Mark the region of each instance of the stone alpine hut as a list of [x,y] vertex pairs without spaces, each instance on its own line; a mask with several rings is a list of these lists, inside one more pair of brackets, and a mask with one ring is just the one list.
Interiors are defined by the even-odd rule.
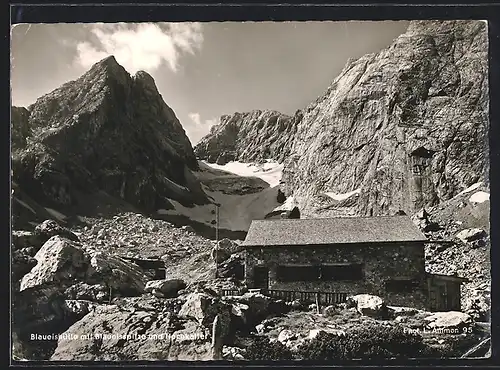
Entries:
[[253,220],[243,245],[245,249],[245,279],[249,288],[303,292],[333,292],[346,293],[350,295],[367,293],[383,297],[389,304],[411,306],[418,308],[444,311],[460,309],[460,285],[465,279],[454,276],[430,275],[425,272],[425,258],[424,245],[429,242],[408,216],[399,215],[383,217],[356,217],[338,218]]

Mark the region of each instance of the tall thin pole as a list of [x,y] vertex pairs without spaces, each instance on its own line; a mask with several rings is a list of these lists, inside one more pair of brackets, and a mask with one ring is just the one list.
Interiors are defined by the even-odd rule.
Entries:
[[217,203],[216,206],[216,240],[217,244],[219,240],[219,207],[220,207]]
[[218,254],[219,230],[219,204],[215,203],[216,211],[216,237],[215,256],[215,278],[218,278]]

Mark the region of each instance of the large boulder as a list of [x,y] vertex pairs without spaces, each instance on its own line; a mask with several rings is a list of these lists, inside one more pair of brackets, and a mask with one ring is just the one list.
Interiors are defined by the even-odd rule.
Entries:
[[211,256],[214,261],[216,260],[217,263],[221,263],[230,257],[230,256],[243,250],[243,248],[233,241],[229,239],[225,238],[218,242],[218,245],[213,248]]
[[36,254],[37,265],[27,274],[22,278],[20,290],[38,287],[48,284],[57,283],[57,288],[61,290],[66,289],[73,285],[83,282],[91,285],[102,284],[114,295],[138,295],[143,293],[147,278],[142,269],[136,265],[119,257],[91,249],[84,249],[81,244],[57,235],[48,240]]
[[86,274],[87,267],[89,263],[89,257],[81,247],[81,245],[59,236],[54,236],[48,240],[36,254],[37,265],[27,274],[23,278],[21,282],[20,291],[49,283],[60,282],[68,282],[77,279],[83,279]]
[[[230,321],[230,316],[232,307],[231,305],[221,301],[218,297],[212,297],[205,293],[190,293],[187,298],[186,301],[181,308],[179,312],[179,316],[182,317],[192,318],[201,324],[208,327],[212,324],[216,316],[222,317],[225,325]],[[227,332],[229,332],[229,328],[227,328]]]
[[167,279],[163,280],[156,280],[148,281],[145,287],[145,292],[151,293],[158,296],[168,297],[172,297],[176,295],[182,289],[186,288],[186,283],[181,279]]
[[424,319],[427,322],[426,327],[434,331],[441,331],[444,333],[450,333],[457,332],[455,333],[471,332],[474,325],[475,325],[473,320],[471,316],[465,313],[456,311],[450,311],[448,312],[437,312],[432,314]]
[[95,361],[160,360],[212,360],[210,337],[210,331],[195,321],[189,320],[182,320],[170,312],[161,310],[154,312],[140,308],[147,303],[136,302],[138,308],[132,312],[117,305],[100,306],[88,313],[85,317],[74,324],[60,336],[55,350],[50,359],[56,361]]
[[456,236],[459,239],[464,243],[471,242],[482,239],[487,235],[485,231],[483,229],[477,228],[469,228],[471,229],[466,229],[459,232]]
[[40,224],[36,226],[34,233],[39,239],[41,245],[54,236],[58,235],[72,241],[78,242],[79,238],[72,232],[68,229],[59,225],[56,221],[52,220],[45,220]]
[[118,294],[126,296],[133,296],[142,294],[148,279],[143,270],[137,265],[118,256],[109,254],[101,251],[90,249],[86,249],[90,259],[90,264],[86,273],[85,281],[91,284],[103,283],[111,289],[113,294]]
[[356,306],[357,311],[362,315],[372,317],[383,317],[387,315],[388,310],[385,301],[381,297],[373,295],[365,294],[360,294],[348,298],[348,300],[354,302]]

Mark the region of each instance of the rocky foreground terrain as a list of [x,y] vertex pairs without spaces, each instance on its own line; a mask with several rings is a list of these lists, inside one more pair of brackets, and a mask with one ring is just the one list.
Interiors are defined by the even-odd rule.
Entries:
[[[53,220],[46,220],[31,231],[13,231],[13,305],[14,355],[19,359],[88,360],[156,360],[267,359],[300,358],[311,351],[323,335],[376,335],[379,330],[401,330],[413,333],[425,343],[426,357],[461,356],[489,335],[490,283],[489,238],[483,227],[488,218],[489,202],[483,187],[479,184],[438,207],[413,214],[414,221],[434,243],[426,246],[426,267],[429,272],[461,275],[472,279],[463,287],[462,302],[464,313],[431,313],[403,307],[394,307],[378,297],[367,296],[359,303],[321,307],[319,314],[314,304],[297,301],[287,303],[247,291],[242,279],[243,258],[237,241],[222,239],[217,255],[219,277],[215,277],[215,242],[199,235],[189,226],[179,226],[138,213],[124,211],[111,215],[79,218],[62,226]],[[162,262],[165,267],[164,275],[158,276],[152,271],[140,267],[132,261],[132,257]],[[232,297],[222,297],[223,289],[229,289],[241,295]],[[217,315],[223,325],[213,334],[213,322]],[[263,346],[276,351],[259,357]],[[371,328],[372,334],[358,333],[359,328]],[[214,340],[220,336],[221,343]],[[420,355],[412,352],[411,357]]]
[[[240,264],[238,244],[226,239],[222,241],[218,258],[221,263],[219,277],[215,278],[213,242],[198,236],[188,227],[176,227],[164,221],[154,220],[139,214],[123,213],[110,218],[83,219],[79,225],[64,227],[52,220],[45,221],[32,232],[14,231],[13,289],[14,307],[13,313],[14,353],[17,359],[83,360],[176,360],[257,359],[256,348],[263,339],[288,351],[298,359],[320,333],[343,335],[367,326],[379,330],[386,328],[417,333],[427,346],[427,356],[459,356],[488,335],[488,328],[476,323],[478,308],[471,308],[468,313],[433,313],[392,306],[378,297],[366,295],[353,297],[344,304],[318,308],[306,302],[285,302],[248,291],[231,265]],[[165,262],[167,278],[154,276],[153,272],[142,268],[125,257],[138,255]],[[232,296],[223,296],[223,289],[232,289]]]

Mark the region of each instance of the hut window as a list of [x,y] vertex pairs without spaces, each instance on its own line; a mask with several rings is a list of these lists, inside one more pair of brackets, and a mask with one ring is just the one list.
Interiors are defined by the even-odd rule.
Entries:
[[420,175],[422,174],[423,166],[422,164],[415,164],[413,165],[413,169],[412,171],[414,175]]
[[278,266],[277,271],[277,280],[282,282],[303,281],[351,281],[362,280],[364,276],[363,271],[363,264],[341,264],[300,266]]
[[385,288],[387,292],[394,293],[406,293],[413,292],[418,286],[418,281],[417,281],[413,279],[395,279],[391,280],[387,280],[385,283]]
[[276,273],[277,273],[277,280],[282,282],[305,281],[317,281],[319,277],[319,268],[316,266],[278,266]]
[[427,158],[427,159],[432,157],[433,156],[435,152],[432,150],[427,149],[424,147],[420,147],[416,149],[410,154],[414,157]]
[[322,265],[320,268],[320,280],[327,281],[348,281],[363,280],[363,264],[339,264],[337,265]]

